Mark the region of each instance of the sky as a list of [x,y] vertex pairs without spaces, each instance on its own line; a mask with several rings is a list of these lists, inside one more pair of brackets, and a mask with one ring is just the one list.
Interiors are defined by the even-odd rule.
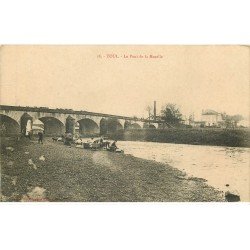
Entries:
[[195,114],[195,120],[199,120],[202,109],[210,109],[231,114],[239,114],[249,118],[249,90],[250,66],[249,47],[243,46],[120,46],[30,46],[13,46],[1,46],[0,51],[0,89],[1,105],[40,106],[54,108],[67,108],[120,115],[146,117],[146,107],[153,104],[154,99],[157,103],[157,113],[159,113],[162,106],[168,103],[176,103],[184,115]]

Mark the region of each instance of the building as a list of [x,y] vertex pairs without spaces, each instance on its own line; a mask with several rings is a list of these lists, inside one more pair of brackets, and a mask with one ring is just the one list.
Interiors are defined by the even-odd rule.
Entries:
[[223,122],[222,115],[222,114],[217,112],[213,110],[204,110],[206,111],[202,111],[201,121],[204,122],[205,127],[206,126],[221,126],[219,125]]

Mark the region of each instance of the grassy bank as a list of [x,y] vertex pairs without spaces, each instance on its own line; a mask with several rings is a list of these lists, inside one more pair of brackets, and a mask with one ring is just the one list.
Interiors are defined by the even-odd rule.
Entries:
[[[3,201],[19,201],[23,200],[34,201],[40,200],[53,201],[166,201],[224,201],[223,194],[219,191],[207,185],[204,180],[197,178],[187,178],[184,173],[168,165],[142,159],[127,155],[113,153],[105,151],[94,151],[65,146],[63,144],[46,139],[43,145],[39,144],[35,141],[31,141],[24,139],[19,141],[9,140],[5,141],[5,146],[13,146],[13,151],[5,150],[1,149],[1,188]],[[45,190],[44,196],[37,198],[30,194],[33,189],[41,190]],[[44,160],[38,159],[44,155]],[[32,160],[32,164],[28,163]]]
[[145,129],[139,129],[127,131],[119,131],[116,133],[109,135],[114,139],[120,140],[141,141],[161,142],[168,143],[192,144],[199,145],[214,145],[219,146],[242,147],[250,147],[250,129],[223,129],[207,128],[202,129],[167,129],[163,130]]

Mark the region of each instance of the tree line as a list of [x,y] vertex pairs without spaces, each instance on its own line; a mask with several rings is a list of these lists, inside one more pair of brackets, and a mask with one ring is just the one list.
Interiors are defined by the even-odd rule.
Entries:
[[[172,103],[168,103],[162,107],[160,111],[160,115],[157,116],[157,118],[162,120],[164,121],[171,126],[177,127],[181,125],[182,125],[185,120],[183,119],[183,115],[180,110],[180,109],[177,105],[177,104]],[[224,112],[220,115],[222,115],[222,125],[227,128],[237,127],[238,123],[243,120],[245,120],[243,116],[239,114],[233,115],[229,115]],[[153,107],[149,105],[145,108],[148,113],[148,117],[149,119],[153,119],[155,118],[152,113]]]

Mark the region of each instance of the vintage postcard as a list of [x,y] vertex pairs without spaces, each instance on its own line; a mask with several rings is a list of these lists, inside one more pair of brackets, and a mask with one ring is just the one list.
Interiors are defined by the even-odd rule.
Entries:
[[113,45],[4,45],[0,47],[0,100],[1,164],[1,202],[8,202],[155,202],[250,202],[250,139],[249,114],[250,47],[238,45],[227,46]]

